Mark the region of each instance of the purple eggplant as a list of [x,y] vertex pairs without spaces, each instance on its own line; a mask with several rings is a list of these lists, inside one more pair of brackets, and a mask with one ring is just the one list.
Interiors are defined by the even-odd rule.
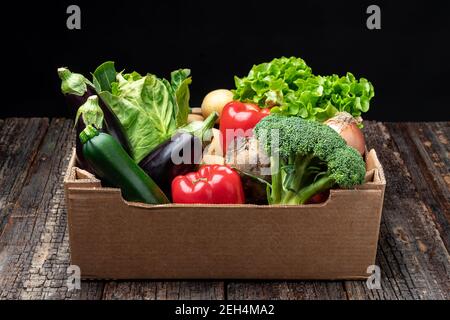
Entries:
[[[73,73],[66,68],[58,68],[58,75],[62,81],[61,85],[61,89],[66,98],[68,104],[72,111],[78,113],[78,109],[87,102],[89,97],[96,95],[95,87],[81,74]],[[128,154],[131,154],[131,150],[129,142],[124,132],[125,132],[120,122],[117,117],[104,102],[100,97],[98,100],[98,104],[103,113],[103,119],[102,126],[98,128],[103,132],[112,135],[122,146]],[[76,153],[78,165],[81,168],[89,171],[90,167],[86,160],[84,158],[82,151],[82,145],[78,138],[76,141]],[[78,137],[82,130],[88,125],[92,123],[84,123],[84,117],[81,117],[80,121],[77,121],[76,126],[76,136]]]
[[210,131],[218,117],[218,113],[213,113],[204,121],[195,121],[180,129],[177,132],[171,139],[166,141],[161,144],[142,160],[139,165],[156,183],[164,192],[167,196],[171,197],[171,185],[174,178],[179,175],[184,175],[190,172],[197,171],[199,165],[201,161],[203,150],[202,145],[204,140],[208,140],[206,136]]
[[[190,172],[197,170],[202,156],[202,152],[194,152],[195,148],[199,146],[201,147],[201,142],[199,138],[188,133],[177,133],[169,140],[161,144],[139,163],[139,165],[155,182],[169,198],[171,194],[171,184],[173,179],[179,175],[184,175]],[[176,163],[178,158],[181,162]],[[188,154],[184,154],[187,150]]]

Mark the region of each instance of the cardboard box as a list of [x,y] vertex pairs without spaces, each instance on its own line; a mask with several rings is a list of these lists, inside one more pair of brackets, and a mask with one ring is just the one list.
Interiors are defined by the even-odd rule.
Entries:
[[74,152],[65,179],[65,188],[72,264],[80,266],[82,278],[97,279],[364,279],[368,277],[367,269],[375,260],[386,180],[376,154],[373,150],[366,157],[368,172],[365,184],[351,190],[331,190],[329,199],[323,204],[297,206],[215,205],[149,205],[124,202],[119,189],[102,188],[99,180],[89,173],[76,167]]

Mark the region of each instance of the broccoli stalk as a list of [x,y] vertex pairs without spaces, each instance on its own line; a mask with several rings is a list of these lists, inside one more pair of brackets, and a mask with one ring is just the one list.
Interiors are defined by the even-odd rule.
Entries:
[[[271,155],[271,167],[272,181],[268,188],[268,199],[270,204],[281,204],[292,205],[303,204],[313,196],[329,189],[336,185],[344,188],[348,188],[362,183],[365,175],[365,164],[362,158],[356,150],[347,146],[344,140],[332,129],[325,125],[295,117],[286,117],[273,115],[263,119],[255,128],[255,134],[267,153]],[[278,133],[278,139],[268,139],[269,133],[276,129]],[[277,145],[272,145],[273,141],[277,141]]]
[[[293,162],[289,162],[281,164],[281,170],[279,170],[275,167],[272,168],[272,184],[270,198],[271,196],[271,203],[294,204],[303,204],[313,196],[329,189],[335,184],[335,180],[330,175],[325,172],[320,172],[318,167],[311,165],[313,159],[314,159],[312,155],[302,156],[304,155],[297,155]],[[270,159],[276,164],[275,156]],[[315,181],[311,181],[313,177],[317,177]],[[289,168],[287,171],[283,168]]]

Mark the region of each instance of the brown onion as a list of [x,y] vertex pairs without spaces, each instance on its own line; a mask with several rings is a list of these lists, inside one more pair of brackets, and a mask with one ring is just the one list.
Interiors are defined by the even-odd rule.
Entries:
[[354,148],[363,156],[365,152],[365,139],[363,134],[361,130],[358,126],[358,122],[353,116],[346,112],[341,112],[336,114],[333,118],[329,119],[324,123],[336,131],[346,141],[348,145]]

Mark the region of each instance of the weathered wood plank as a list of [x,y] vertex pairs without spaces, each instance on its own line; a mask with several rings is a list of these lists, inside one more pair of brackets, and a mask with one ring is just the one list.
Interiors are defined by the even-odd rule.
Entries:
[[395,131],[394,139],[399,146],[399,150],[407,165],[410,169],[412,180],[422,200],[432,214],[437,227],[448,250],[450,250],[450,161],[449,157],[450,147],[448,140],[450,137],[450,123],[436,123],[432,124],[418,123],[410,123],[408,124],[398,124],[389,126],[390,130]]
[[[437,168],[442,170],[443,173],[447,174],[450,166],[450,160],[449,156],[450,148],[450,122],[429,122],[422,124],[417,124],[421,130],[418,130],[421,139],[426,148],[429,148],[431,154]],[[444,166],[439,163],[443,162]]]
[[23,187],[27,177],[29,168],[35,157],[44,136],[48,128],[48,119],[27,119],[9,118],[1,122],[5,124],[0,129],[0,225],[0,235],[6,223],[14,204]]
[[347,299],[346,294],[341,281],[324,281],[320,282],[314,281],[289,282],[285,281],[260,281],[242,282],[234,281],[227,284],[227,298],[234,300],[320,300],[343,300]]
[[108,300],[120,299],[121,300],[134,300],[138,299],[147,300],[224,300],[224,283],[220,281],[167,281],[163,282],[147,281],[112,281],[105,284],[103,299]]
[[404,151],[408,143],[405,139],[400,125],[375,123],[369,123],[364,127],[368,145],[376,149],[381,162],[384,166],[387,182],[377,262],[382,272],[381,290],[368,290],[364,283],[352,282],[345,282],[347,294],[350,299],[448,299],[450,291],[450,257],[442,240],[434,222],[432,214],[423,201],[414,183],[417,179],[412,175],[419,173],[413,168],[415,164],[409,159],[412,155]]
[[69,255],[67,225],[62,182],[64,171],[68,163],[68,156],[73,144],[72,120],[53,119],[40,148],[30,169],[27,181],[15,203],[12,209],[11,216],[0,238],[0,251],[4,255],[2,268],[0,272],[0,298],[27,299],[33,298],[40,299],[51,299],[76,298],[80,296],[79,290],[71,292],[67,290],[66,281],[67,277],[66,270],[69,264]]
[[70,297],[71,299],[84,300],[100,300],[102,299],[105,282],[101,281],[94,281],[90,280],[92,281],[82,281],[80,291],[77,293],[72,294]]

